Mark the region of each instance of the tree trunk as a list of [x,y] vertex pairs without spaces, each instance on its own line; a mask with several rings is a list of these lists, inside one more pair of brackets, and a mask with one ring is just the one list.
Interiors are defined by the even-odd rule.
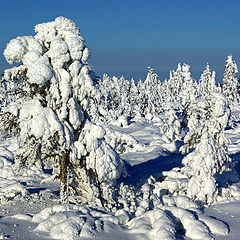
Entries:
[[69,154],[70,153],[66,152],[64,153],[63,153],[60,159],[60,172],[58,176],[58,179],[59,177],[61,183],[60,188],[60,198],[62,203],[68,203],[68,168]]

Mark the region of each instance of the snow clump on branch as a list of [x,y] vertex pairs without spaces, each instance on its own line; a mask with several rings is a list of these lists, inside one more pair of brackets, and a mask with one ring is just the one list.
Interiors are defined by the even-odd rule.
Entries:
[[14,62],[21,63],[20,66],[6,70],[3,79],[8,82],[19,82],[17,98],[3,110],[1,117],[2,125],[1,130],[13,132],[20,137],[20,147],[17,153],[16,165],[20,168],[24,165],[36,165],[40,168],[44,164],[52,166],[56,178],[60,179],[61,185],[61,195],[62,201],[67,201],[69,194],[82,203],[89,204],[94,198],[94,193],[104,206],[104,193],[109,192],[101,188],[110,188],[123,170],[123,164],[117,154],[104,139],[105,132],[98,126],[92,123],[99,117],[98,105],[101,96],[97,86],[97,78],[87,62],[91,51],[86,47],[85,41],[75,23],[69,19],[59,16],[55,21],[39,24],[35,27],[36,35],[19,37],[10,41],[4,51],[4,56],[10,64]]

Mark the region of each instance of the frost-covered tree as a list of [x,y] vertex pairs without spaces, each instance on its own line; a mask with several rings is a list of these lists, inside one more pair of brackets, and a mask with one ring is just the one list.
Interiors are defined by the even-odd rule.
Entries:
[[147,96],[145,91],[145,87],[144,82],[140,79],[137,85],[138,93],[138,99],[139,99],[138,103],[137,110],[139,113],[144,115],[145,113],[145,111],[148,105],[146,104],[148,103]]
[[199,92],[199,96],[203,97],[204,98],[208,98],[213,92],[217,92],[217,89],[215,81],[215,71],[211,72],[209,64],[207,64],[205,70],[203,72],[200,77],[198,90]]
[[2,108],[5,104],[6,96],[6,90],[5,81],[2,81],[1,76],[0,78],[0,82],[1,80],[0,85],[0,112]]
[[107,122],[116,121],[119,117],[124,116],[129,116],[130,114],[131,109],[130,104],[130,85],[129,81],[124,78],[123,76],[119,78],[115,76],[111,78],[104,74],[102,79],[99,83],[100,90],[103,95],[103,99],[101,102],[101,107],[102,111],[101,112],[105,118],[104,120],[107,120]]
[[145,89],[145,93],[147,98],[147,102],[146,106],[144,110],[145,115],[147,114],[156,115],[159,113],[162,106],[161,105],[161,100],[159,91],[161,84],[160,80],[159,80],[158,76],[154,70],[155,69],[153,69],[149,67],[148,73],[146,79],[144,83]]
[[184,108],[185,108],[193,101],[194,101],[197,95],[197,89],[196,85],[197,85],[196,81],[191,77],[190,66],[186,64],[183,64],[182,67],[182,72],[183,82],[181,91],[180,96],[181,94],[181,103],[183,107]]
[[169,109],[164,111],[163,116],[163,122],[161,127],[163,131],[164,137],[168,140],[166,141],[170,142],[183,139],[182,138],[182,135],[181,120],[178,115],[178,112],[172,108]]
[[183,82],[182,69],[181,64],[179,63],[176,70],[170,72],[170,76],[168,82],[168,88],[170,92],[171,100],[172,103],[170,104],[176,109],[182,108],[181,107],[181,97],[180,95],[182,87]]
[[208,101],[204,100],[200,100],[195,103],[195,107],[189,120],[189,133],[185,136],[184,141],[185,145],[181,149],[185,151],[191,148],[196,148],[182,160],[183,167],[174,169],[168,172],[162,173],[165,177],[164,181],[158,183],[160,189],[172,194],[186,194],[194,200],[199,201],[204,204],[211,204],[218,201],[219,195],[221,198],[221,189],[238,180],[238,176],[232,164],[231,159],[228,154],[227,145],[228,143],[224,136],[224,130],[228,123],[230,112],[226,99],[221,93],[213,93]]
[[230,104],[237,104],[237,103],[239,100],[239,88],[238,73],[238,69],[237,65],[234,60],[233,62],[232,55],[228,55],[225,65],[224,75],[223,80],[223,84],[222,88],[223,93],[226,97]]
[[[170,108],[174,108],[174,98],[173,93],[172,93],[170,84],[168,80],[165,80],[161,85],[159,93],[159,95],[162,101],[161,104],[161,108],[167,110]],[[169,81],[171,78],[171,72],[170,74],[170,78]]]
[[134,79],[131,79],[130,82],[129,99],[129,113],[130,117],[134,117],[137,113],[137,105],[139,104],[138,97],[138,90],[135,82]]
[[37,25],[34,30],[38,33],[34,36],[18,37],[10,41],[4,51],[4,56],[10,64],[14,62],[20,63],[20,66],[5,70],[3,79],[10,84],[21,80],[23,84],[17,86],[18,97],[4,109],[1,115],[1,130],[14,132],[19,137],[19,149],[16,154],[16,164],[19,170],[24,166],[38,165],[41,169],[43,164],[51,165],[53,169],[53,177],[60,179],[61,185],[61,200],[66,202],[68,198],[81,203],[90,204],[94,198],[104,206],[109,190],[116,179],[120,176],[123,165],[115,151],[104,141],[105,131],[99,126],[92,123],[99,115],[98,104],[100,100],[100,94],[96,86],[96,78],[87,61],[90,53],[78,28],[73,21],[63,17],[58,17],[54,21]]

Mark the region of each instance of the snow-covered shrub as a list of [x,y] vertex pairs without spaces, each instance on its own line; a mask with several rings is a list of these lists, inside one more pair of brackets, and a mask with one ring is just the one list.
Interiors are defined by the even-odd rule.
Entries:
[[[130,233],[139,234],[139,239],[142,234],[144,234],[154,239],[175,239],[179,236],[183,235],[192,239],[212,239],[212,234],[216,234],[224,236],[228,235],[228,226],[219,220],[203,215],[202,212],[197,203],[187,196],[181,195],[175,195],[167,194],[159,183],[161,183],[150,176],[147,183],[144,184],[141,189],[136,212],[134,217],[127,223]],[[170,172],[173,178],[175,173]],[[178,177],[180,177],[180,173],[179,171]]]
[[120,153],[125,153],[131,151],[136,147],[140,145],[138,144],[137,140],[134,137],[129,134],[123,133],[121,131],[117,131],[117,129],[111,129],[110,127],[106,127],[106,134],[105,138],[107,143],[114,149],[115,149],[117,153],[122,154]]
[[95,238],[104,231],[105,232],[111,231],[115,228],[116,229],[121,227],[117,225],[123,224],[123,214],[116,214],[116,216],[108,212],[106,212],[101,209],[93,208],[89,208],[77,205],[65,205],[56,205],[44,209],[39,213],[32,217],[32,221],[39,224],[34,231],[38,231],[45,232],[55,239],[70,240],[85,238]]
[[0,179],[0,203],[6,202],[6,201],[14,199],[16,197],[20,196],[25,197],[28,193],[25,186],[20,182],[14,170],[14,157],[12,153],[4,147],[0,147],[0,170],[1,174]]
[[132,186],[125,185],[122,183],[121,183],[119,188],[117,201],[118,205],[118,208],[122,209],[127,212],[134,213],[136,210],[136,197],[135,188]]
[[17,86],[18,96],[3,111],[1,115],[1,131],[10,131],[18,135],[20,144],[16,159],[16,164],[20,170],[23,165],[36,165],[41,169],[43,164],[51,163],[55,176],[61,180],[61,197],[63,201],[67,201],[68,195],[79,196],[81,202],[88,203],[92,200],[93,190],[93,185],[97,186],[99,193],[98,197],[103,205],[102,184],[106,187],[114,184],[115,179],[121,175],[122,163],[113,149],[103,139],[104,132],[101,127],[94,125],[91,121],[97,121],[99,114],[98,105],[101,96],[96,84],[97,79],[87,62],[90,52],[86,46],[83,38],[74,22],[64,17],[58,17],[54,21],[37,25],[34,30],[38,33],[34,36],[18,37],[10,41],[4,51],[4,56],[9,63],[22,63],[17,67],[6,70],[3,78],[7,83],[16,80],[19,75],[23,84]]

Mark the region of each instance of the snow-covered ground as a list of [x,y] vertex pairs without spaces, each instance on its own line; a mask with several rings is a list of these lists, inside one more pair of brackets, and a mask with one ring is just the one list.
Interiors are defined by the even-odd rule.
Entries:
[[[121,210],[114,214],[97,208],[69,205],[59,205],[58,182],[51,181],[47,183],[41,182],[43,178],[48,177],[47,173],[43,176],[34,169],[28,169],[29,174],[18,176],[11,174],[12,164],[11,153],[6,150],[15,151],[16,147],[16,139],[10,138],[1,142],[1,164],[2,172],[0,178],[0,196],[5,191],[9,191],[8,197],[2,197],[0,207],[0,239],[28,240],[41,239],[80,239],[88,240],[92,239],[107,240],[129,240],[140,239],[145,240],[158,239],[212,239],[201,237],[204,232],[198,231],[202,226],[201,221],[205,222],[211,230],[215,239],[226,239],[235,240],[239,239],[240,201],[237,201],[214,205],[204,208],[203,212],[192,213],[181,208],[182,214],[173,207],[165,207],[165,211],[171,211],[180,217],[186,228],[186,235],[179,233],[175,234],[170,221],[165,213],[160,209],[149,211],[142,215],[131,220],[127,214]],[[125,183],[140,186],[145,183],[150,176],[157,178],[161,176],[161,172],[180,166],[183,155],[176,153],[176,143],[168,143],[159,132],[159,127],[157,123],[145,120],[132,123],[127,127],[109,126],[104,126],[109,137],[108,142],[117,145],[121,158],[127,163],[128,177],[124,179]],[[240,156],[240,125],[232,129],[226,130],[226,136],[231,142],[229,149],[237,170],[240,174],[239,160]],[[198,230],[190,227],[191,224],[198,226]],[[159,238],[160,235],[169,237]],[[235,115],[239,114],[236,109]]]
[[229,229],[229,234],[226,236],[228,237],[224,236],[214,235],[215,239],[220,240],[228,239],[231,240],[235,240],[239,239],[240,216],[240,215],[240,201],[237,201],[233,202],[214,205],[208,208],[205,208],[204,213],[207,215],[212,216],[218,219],[220,219],[228,225]]

